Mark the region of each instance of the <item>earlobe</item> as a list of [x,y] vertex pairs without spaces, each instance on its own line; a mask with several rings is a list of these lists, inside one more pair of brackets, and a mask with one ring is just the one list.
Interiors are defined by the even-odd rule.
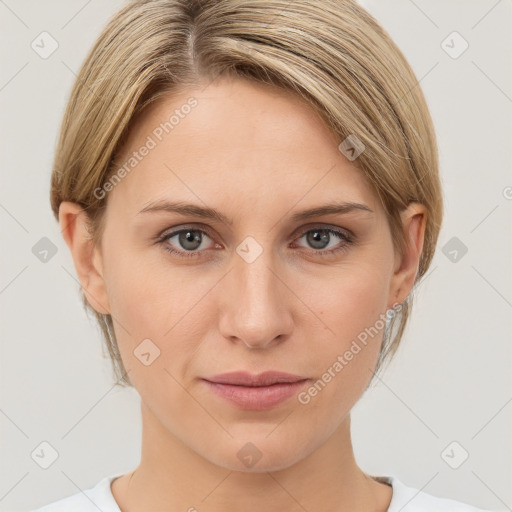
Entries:
[[403,255],[395,260],[395,271],[392,279],[391,288],[391,295],[390,299],[392,303],[403,302],[407,297],[413,288],[419,268],[419,263],[423,248],[427,214],[425,207],[417,203],[413,203],[401,214],[404,232],[405,232],[407,245]]
[[101,251],[94,244],[87,226],[87,215],[81,206],[74,202],[63,201],[59,208],[59,221],[63,237],[71,253],[80,284],[89,304],[98,312],[102,314],[111,314],[105,282],[103,276]]

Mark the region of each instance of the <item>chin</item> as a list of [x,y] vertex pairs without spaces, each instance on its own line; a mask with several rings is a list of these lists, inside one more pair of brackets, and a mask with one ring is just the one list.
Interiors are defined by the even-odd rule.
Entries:
[[[290,442],[286,443],[284,439],[274,434],[267,435],[267,432],[254,436],[243,436],[243,440],[233,438],[228,440],[224,443],[218,444],[215,453],[211,452],[212,443],[208,444],[207,452],[201,455],[216,465],[232,471],[251,473],[263,473],[283,470],[295,464],[307,455],[304,451],[304,444],[300,442],[294,443]],[[302,447],[301,451],[297,450],[298,446]]]

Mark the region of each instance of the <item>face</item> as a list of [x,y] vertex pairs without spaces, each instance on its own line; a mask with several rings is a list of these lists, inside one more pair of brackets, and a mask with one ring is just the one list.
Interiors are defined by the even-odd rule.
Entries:
[[[252,83],[223,79],[201,88],[162,98],[138,120],[117,159],[121,166],[133,156],[138,161],[109,192],[102,243],[93,256],[99,277],[89,287],[113,317],[116,337],[125,367],[148,412],[164,432],[213,463],[233,470],[248,471],[242,450],[258,451],[263,457],[254,470],[278,470],[301,460],[324,443],[342,424],[371,379],[381,343],[386,309],[406,297],[398,296],[404,285],[383,209],[363,175],[338,149],[339,142],[310,108],[294,96]],[[280,402],[265,401],[260,392],[254,402],[234,402],[219,394],[204,379],[236,370],[257,374],[270,370],[286,372],[307,380],[293,386],[280,385],[291,394]],[[298,216],[306,211],[343,203],[363,205],[357,208]],[[177,109],[171,130],[162,126]],[[195,207],[173,212],[170,203]]]

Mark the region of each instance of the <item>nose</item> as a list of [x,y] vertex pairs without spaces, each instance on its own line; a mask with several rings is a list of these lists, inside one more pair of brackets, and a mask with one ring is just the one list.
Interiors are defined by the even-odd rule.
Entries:
[[223,281],[220,303],[220,332],[227,339],[244,343],[247,347],[255,349],[265,348],[274,343],[285,340],[291,334],[293,326],[292,306],[293,293],[286,287],[282,266],[277,265],[270,250],[265,249],[256,260],[249,263],[237,254],[234,254],[232,269]]

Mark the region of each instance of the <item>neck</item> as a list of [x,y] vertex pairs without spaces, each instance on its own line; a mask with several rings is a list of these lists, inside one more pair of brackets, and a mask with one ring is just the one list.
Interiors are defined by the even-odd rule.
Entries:
[[164,511],[184,510],[192,512],[203,509],[212,512],[229,512],[241,510],[248,512],[259,512],[321,510],[328,512],[387,511],[392,492],[389,486],[377,482],[363,472],[355,463],[350,434],[350,414],[329,439],[306,457],[289,467],[275,471],[233,471],[213,463],[185,445],[156,419],[142,402],[143,429],[141,462],[133,472],[116,479],[112,485],[113,496],[123,511],[153,510]]

